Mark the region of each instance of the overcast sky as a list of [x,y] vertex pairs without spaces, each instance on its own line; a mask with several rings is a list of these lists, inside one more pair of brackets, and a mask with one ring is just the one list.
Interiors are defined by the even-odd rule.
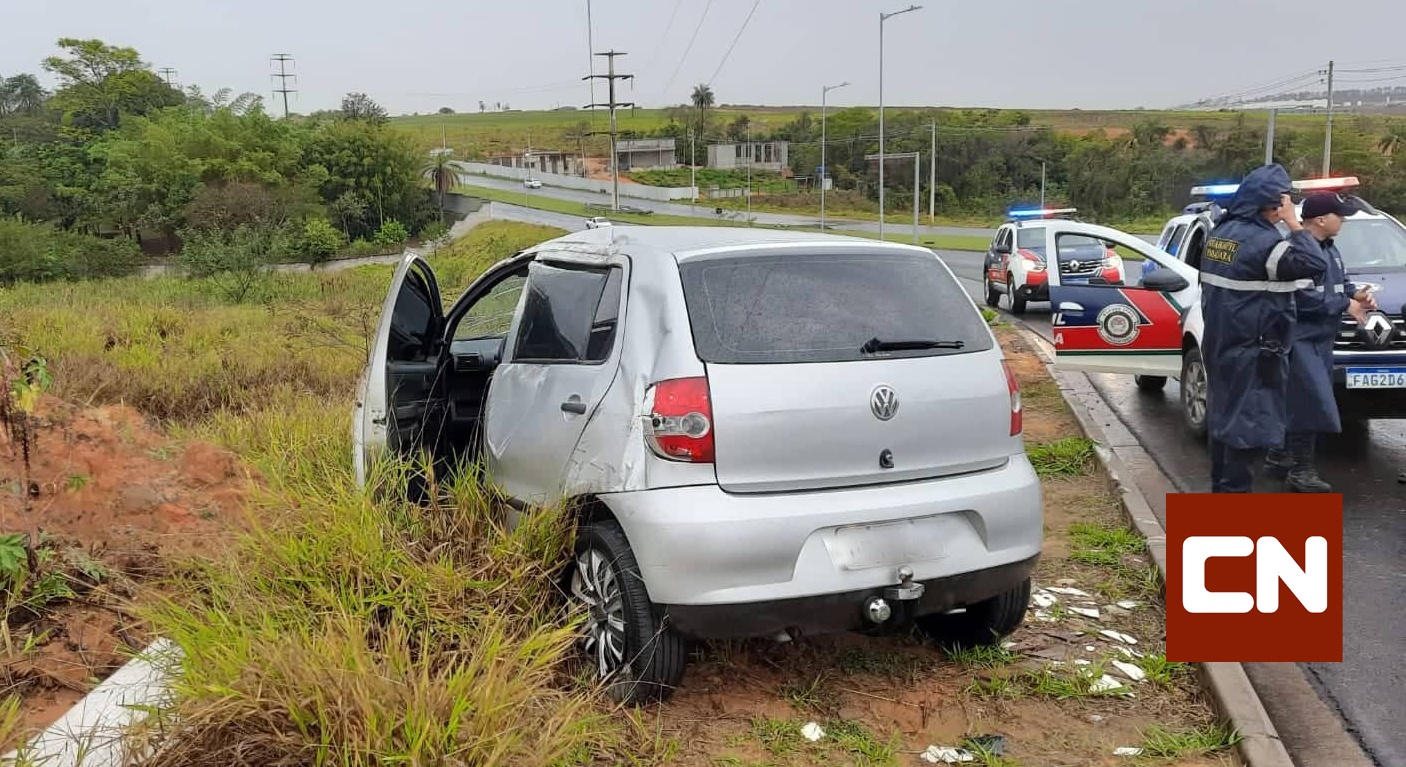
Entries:
[[[293,55],[297,77],[294,112],[334,107],[346,91],[364,91],[395,113],[428,112],[443,106],[474,112],[479,101],[506,101],[518,110],[588,103],[587,0],[66,0],[0,0],[0,74],[37,70],[60,36],[91,37],[136,48],[150,65],[176,68],[179,83],[260,93],[272,104],[271,53]],[[1406,58],[1399,45],[1406,9],[1400,0],[1357,0],[1347,5],[1308,0],[1183,0],[1152,3],[1141,0],[991,1],[926,0],[923,8],[885,23],[885,104],[1095,109],[1170,106],[1310,74],[1334,57],[1340,67],[1371,67],[1373,61]],[[878,104],[878,13],[906,8],[909,0],[590,0],[594,49],[622,51],[617,70],[637,77],[620,97],[649,107],[683,102],[694,84],[711,81],[718,103],[819,104],[821,86],[848,80],[853,85],[830,93],[831,105]],[[1364,74],[1347,75],[1370,87],[1388,84]],[[755,12],[729,56],[723,59],[755,3]]]

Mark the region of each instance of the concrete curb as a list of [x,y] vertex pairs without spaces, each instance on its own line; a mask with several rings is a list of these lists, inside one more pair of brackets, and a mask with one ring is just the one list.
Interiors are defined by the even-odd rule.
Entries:
[[[1113,492],[1117,495],[1128,518],[1148,543],[1149,552],[1165,585],[1167,577],[1166,533],[1121,455],[1131,449],[1142,450],[1135,436],[1122,426],[1084,373],[1055,369],[1051,344],[1023,323],[1017,320],[1011,324],[1037,351],[1087,438],[1095,442],[1095,451]],[[1236,750],[1248,767],[1297,767],[1287,752],[1264,706],[1240,663],[1199,663],[1201,675],[1219,714],[1242,735]]]
[[169,683],[181,659],[180,648],[168,639],[158,639],[142,652],[100,683],[58,720],[18,749],[0,757],[0,764],[40,767],[120,767],[127,761],[128,747],[125,735],[129,727],[144,718],[151,709],[166,703],[169,695]]

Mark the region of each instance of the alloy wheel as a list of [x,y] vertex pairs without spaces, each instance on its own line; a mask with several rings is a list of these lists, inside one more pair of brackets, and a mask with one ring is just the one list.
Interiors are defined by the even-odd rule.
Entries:
[[571,593],[588,612],[582,644],[583,651],[595,660],[600,679],[606,679],[625,665],[625,608],[618,575],[615,568],[598,549],[589,548],[577,554],[571,582]]

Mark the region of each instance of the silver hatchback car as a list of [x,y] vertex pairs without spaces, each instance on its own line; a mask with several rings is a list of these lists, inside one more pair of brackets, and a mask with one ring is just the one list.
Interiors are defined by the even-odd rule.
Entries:
[[353,415],[356,474],[363,486],[373,456],[429,448],[437,457],[478,460],[502,494],[520,507],[566,501],[581,514],[569,592],[589,610],[583,643],[619,701],[664,699],[684,677],[688,639],[772,637],[913,625],[936,639],[961,644],[995,643],[1022,623],[1043,535],[1042,494],[1024,449],[1019,389],[992,332],[950,269],[931,250],[856,238],[741,228],[603,227],[547,241],[490,267],[445,313],[430,264],[409,254],[395,272]]

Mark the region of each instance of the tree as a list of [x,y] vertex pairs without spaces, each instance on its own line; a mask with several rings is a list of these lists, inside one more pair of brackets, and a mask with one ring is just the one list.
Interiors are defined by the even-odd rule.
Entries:
[[694,87],[690,99],[692,104],[698,115],[697,128],[699,136],[706,134],[707,124],[707,113],[715,104],[715,95],[710,86],[706,84],[699,84]]
[[219,89],[212,97],[206,97],[198,85],[192,85],[187,88],[185,96],[187,103],[208,116],[220,110],[227,110],[235,115],[243,115],[255,109],[263,109],[263,97],[251,92],[244,92],[231,101],[232,90],[228,87]]
[[422,184],[420,172],[423,157],[406,134],[386,127],[361,121],[342,120],[318,126],[308,145],[304,159],[306,163],[320,166],[328,172],[320,190],[323,201],[334,202],[347,192],[354,192],[367,206],[363,215],[342,217],[352,240],[373,233],[389,219],[398,220],[414,232],[434,218],[432,195]]
[[43,110],[47,95],[35,76],[26,72],[6,78],[0,78],[0,116],[20,114],[35,115]]
[[450,159],[452,153],[452,149],[434,150],[434,158],[428,163],[421,166],[420,172],[421,176],[429,176],[433,188],[438,198],[439,218],[440,223],[444,223],[445,197],[458,182],[458,178]]
[[479,112],[482,113],[486,112],[486,104],[484,101],[480,100],[478,103]]
[[69,55],[48,57],[42,63],[43,68],[58,77],[61,87],[53,96],[54,105],[64,113],[67,120],[79,128],[109,130],[117,128],[123,114],[141,115],[183,103],[185,97],[147,68],[134,48],[108,45],[97,39],[61,38],[57,45]]
[[447,106],[439,108],[438,114],[445,115],[451,115],[455,114],[455,110]]
[[340,114],[344,119],[362,121],[377,125],[385,124],[388,119],[386,110],[364,93],[349,93],[341,101]]

